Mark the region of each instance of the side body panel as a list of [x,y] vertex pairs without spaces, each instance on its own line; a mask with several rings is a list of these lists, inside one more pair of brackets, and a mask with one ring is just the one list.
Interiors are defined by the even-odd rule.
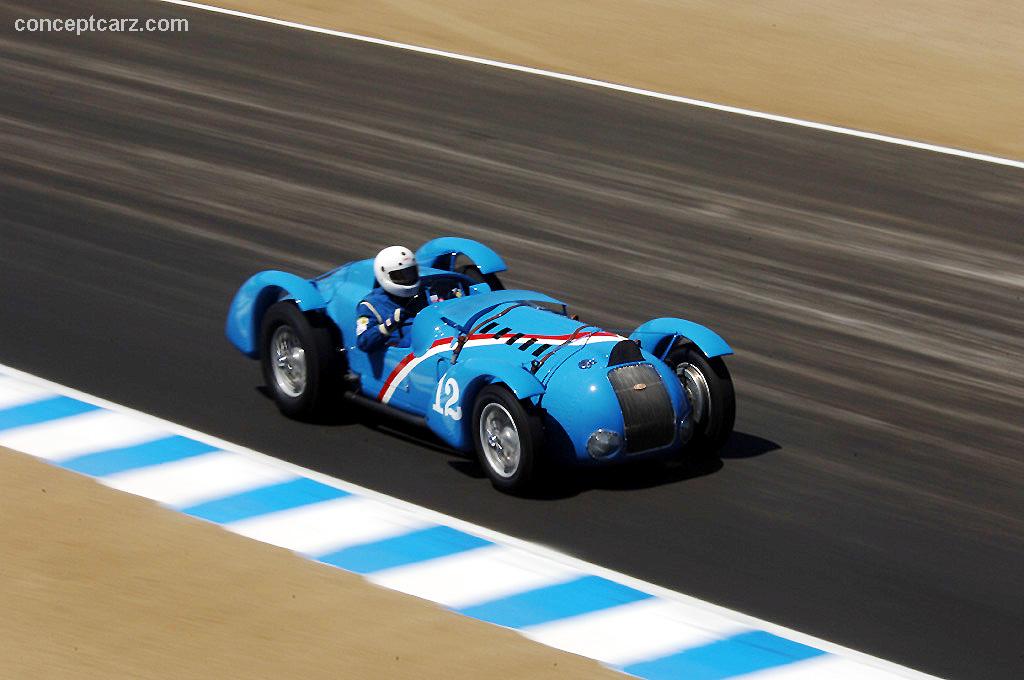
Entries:
[[[453,325],[461,325],[479,302],[487,307],[488,294],[472,305],[466,298],[433,305],[417,317],[412,349],[394,368],[376,396],[380,401],[425,416],[429,428],[452,447],[466,452],[473,448],[472,411],[480,388],[495,381],[506,385],[519,397],[540,408],[544,416],[548,451],[564,460],[595,464],[586,452],[586,440],[599,428],[623,432],[622,411],[607,376],[612,349],[626,338],[585,325],[551,311],[530,306],[513,307],[484,332],[469,336],[453,365],[452,361],[458,338]],[[643,360],[650,362],[663,378],[677,422],[688,416],[689,407],[678,381],[670,369],[649,352],[641,352]],[[678,448],[676,441],[662,449],[635,455],[649,457]],[[530,366],[550,354],[550,360],[534,373]],[[626,459],[625,452],[606,458],[602,464]],[[582,325],[587,330],[580,338],[572,335]],[[441,320],[455,315],[450,324]]]
[[490,248],[474,240],[457,237],[441,237],[427,242],[417,250],[416,255],[417,261],[422,265],[434,266],[446,270],[448,265],[436,262],[438,258],[448,255],[462,253],[471,259],[484,274],[498,273],[506,270],[507,266],[502,258]]
[[[460,450],[472,446],[467,434],[475,397],[481,387],[495,381],[504,383],[521,399],[534,399],[543,392],[543,384],[529,370],[535,355],[526,348],[552,348],[542,338],[565,338],[564,332],[578,324],[557,313],[528,306],[512,308],[490,332],[468,336],[453,365],[460,326],[482,309],[490,309],[497,299],[501,304],[492,314],[497,314],[520,298],[506,290],[495,293],[483,293],[430,305],[418,314],[413,327],[412,346],[407,350],[389,349],[384,361],[388,372],[364,376],[361,387],[365,395],[406,411],[425,416],[430,427],[449,444]],[[496,337],[496,332],[504,329],[507,333]],[[534,331],[532,337],[519,329]]]
[[293,299],[301,311],[310,311],[324,308],[326,303],[316,284],[289,273],[273,270],[267,270],[254,275],[241,286],[232,301],[228,312],[225,331],[229,341],[243,353],[252,358],[258,358],[259,329],[263,314],[270,305],[281,299]]
[[638,340],[644,349],[653,353],[657,353],[665,350],[665,342],[674,336],[688,339],[697,345],[708,358],[733,354],[733,350],[723,338],[713,331],[699,324],[682,319],[666,317],[652,320],[641,325],[630,335],[630,339]]
[[436,375],[436,387],[426,417],[428,427],[453,448],[463,451],[473,450],[472,425],[472,412],[479,390],[494,382],[505,384],[519,399],[538,397],[545,389],[531,373],[520,365],[487,356],[497,354],[494,349],[479,348],[466,350],[474,355],[451,365],[451,352],[447,351],[446,356],[431,363]]
[[355,334],[358,303],[372,290],[374,283],[372,268],[372,260],[367,259],[350,263],[343,268],[336,271],[321,281],[320,285],[328,299],[327,312],[338,328],[348,365],[351,371],[359,374],[369,389],[363,391],[369,396],[376,396],[369,393],[374,383],[380,384],[387,375],[388,352],[377,353],[368,355],[357,348]]

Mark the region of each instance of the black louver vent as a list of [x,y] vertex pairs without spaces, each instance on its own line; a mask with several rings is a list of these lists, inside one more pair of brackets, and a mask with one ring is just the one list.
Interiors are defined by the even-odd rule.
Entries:
[[670,398],[658,372],[649,364],[635,364],[609,370],[608,376],[618,399],[623,415],[625,430],[625,448],[627,453],[635,453],[667,446],[674,440],[676,427],[674,410]]

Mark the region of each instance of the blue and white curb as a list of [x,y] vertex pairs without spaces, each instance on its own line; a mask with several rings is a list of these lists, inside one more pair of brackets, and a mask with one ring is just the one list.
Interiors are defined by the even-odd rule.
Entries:
[[712,680],[728,678],[926,678],[930,676],[607,570],[543,547],[510,537],[302,468],[0,365],[0,444],[96,479],[104,485],[151,499],[186,514],[220,525],[232,532],[294,551],[308,558],[360,574],[375,584],[423,598],[465,615],[516,630],[534,641],[600,661],[610,667],[641,678]]

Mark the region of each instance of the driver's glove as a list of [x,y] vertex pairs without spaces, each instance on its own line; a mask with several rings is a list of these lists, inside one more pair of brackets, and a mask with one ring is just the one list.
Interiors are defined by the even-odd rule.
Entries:
[[390,333],[395,328],[399,327],[408,318],[406,312],[401,308],[396,308],[392,316],[389,316],[382,324],[386,333]]

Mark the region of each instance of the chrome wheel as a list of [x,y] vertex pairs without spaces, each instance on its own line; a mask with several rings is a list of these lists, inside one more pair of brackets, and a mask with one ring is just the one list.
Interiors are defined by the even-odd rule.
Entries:
[[307,368],[305,352],[295,331],[289,325],[280,325],[274,331],[270,344],[270,350],[272,354],[272,367],[274,379],[279,390],[290,397],[300,397],[305,390],[307,382]]
[[479,437],[487,463],[496,474],[505,479],[510,478],[518,471],[521,458],[521,444],[519,432],[512,416],[502,404],[492,402],[484,406],[479,419]]
[[683,386],[692,410],[691,421],[695,424],[705,422],[710,415],[711,404],[709,387],[706,379],[702,372],[695,365],[688,363],[681,363],[676,366],[676,373]]

